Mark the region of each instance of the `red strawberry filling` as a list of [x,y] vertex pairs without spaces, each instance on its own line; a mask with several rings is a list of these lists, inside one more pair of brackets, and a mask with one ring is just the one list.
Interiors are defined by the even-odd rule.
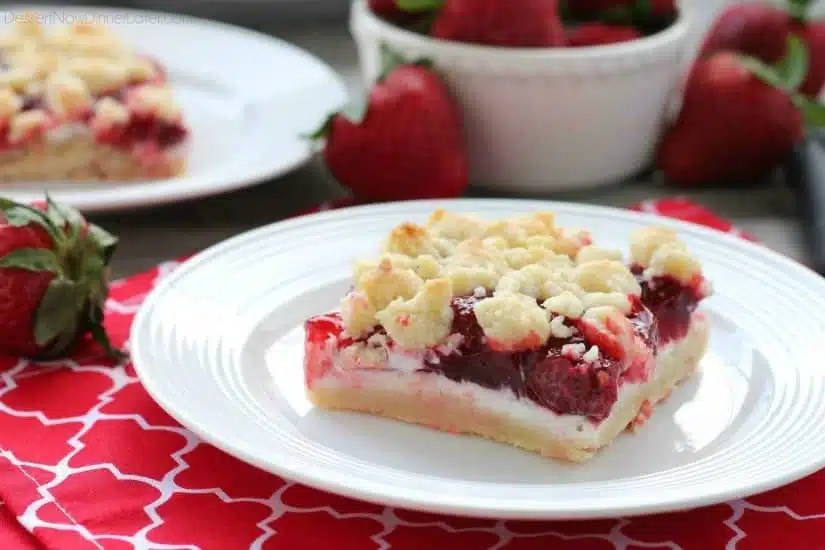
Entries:
[[[485,297],[470,296],[454,298],[452,304],[454,314],[451,333],[462,335],[461,343],[455,350],[431,349],[420,371],[438,373],[455,382],[470,382],[492,390],[508,389],[520,398],[525,398],[558,414],[583,415],[596,424],[608,417],[618,398],[619,389],[624,382],[645,382],[649,372],[645,367],[648,359],[656,354],[661,345],[686,337],[692,316],[701,298],[698,288],[688,287],[669,277],[657,277],[650,282],[642,281],[643,294],[630,318],[634,333],[645,350],[645,357],[627,357],[627,351],[610,345],[607,338],[595,339],[582,323],[576,323],[578,331],[569,339],[551,338],[541,345],[528,350],[504,351],[493,349],[485,337],[473,311],[473,304]],[[316,317],[306,322],[307,343],[319,343],[334,337],[339,348],[345,348],[355,341],[339,339],[343,329],[340,316],[334,314]],[[585,357],[580,351],[598,344],[602,352],[596,357]],[[319,365],[320,370],[327,370],[331,365]],[[367,341],[374,333],[357,341]]]
[[[150,113],[132,113],[128,122],[105,130],[96,132],[95,136],[98,142],[107,144],[125,150],[131,151],[140,148],[161,151],[169,149],[182,144],[188,136],[188,129],[180,122],[170,122]],[[157,75],[150,81],[134,81],[94,96],[94,100],[110,97],[124,104],[130,92],[139,86],[165,82],[166,77],[161,67],[155,62]],[[49,112],[48,107],[41,96],[26,96],[23,102],[22,111],[29,111],[39,109]],[[0,149],[25,146],[26,139],[13,142],[8,139],[9,129],[7,124],[2,130],[0,137]],[[93,114],[90,110],[76,115],[74,122],[85,124],[89,124]]]
[[642,288],[642,301],[657,319],[658,334],[660,345],[664,345],[672,341],[679,341],[687,335],[692,314],[696,309],[703,296],[701,289],[702,280],[696,281],[687,286],[670,276],[658,276],[645,281],[642,277],[643,268],[639,266],[632,266],[631,270],[638,278]]

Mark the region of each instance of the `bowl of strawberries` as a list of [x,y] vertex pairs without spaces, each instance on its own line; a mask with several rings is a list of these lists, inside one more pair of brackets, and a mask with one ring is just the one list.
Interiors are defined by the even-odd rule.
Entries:
[[381,77],[386,50],[411,61],[426,62],[440,75],[458,105],[461,114],[471,180],[474,184],[507,192],[543,192],[585,188],[615,183],[640,173],[650,166],[665,125],[673,94],[681,82],[690,28],[687,16],[670,0],[507,0],[484,2],[477,0],[354,0],[349,24],[358,49],[362,75],[368,87]]

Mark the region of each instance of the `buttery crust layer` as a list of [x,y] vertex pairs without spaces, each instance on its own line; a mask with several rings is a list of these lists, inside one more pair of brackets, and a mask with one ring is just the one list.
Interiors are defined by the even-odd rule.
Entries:
[[186,170],[186,160],[184,156],[157,159],[157,162],[147,165],[135,156],[111,146],[95,142],[90,136],[78,135],[58,143],[53,143],[44,139],[35,141],[23,148],[12,149],[0,152],[0,182],[8,183],[22,181],[40,180],[53,181],[130,181],[169,178],[183,174]]

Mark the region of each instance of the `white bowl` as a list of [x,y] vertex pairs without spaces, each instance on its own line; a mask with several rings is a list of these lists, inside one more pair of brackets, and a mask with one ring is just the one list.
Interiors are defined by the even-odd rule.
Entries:
[[351,11],[350,28],[357,45],[365,86],[375,81],[380,71],[380,50],[382,42],[407,59],[426,58],[434,62],[461,106],[469,150],[472,183],[507,192],[543,192],[595,187],[616,182],[640,173],[650,164],[666,120],[669,99],[681,80],[684,56],[689,33],[688,15],[683,14],[674,25],[661,33],[632,42],[604,47],[568,49],[524,49],[489,47],[438,40],[399,28],[373,15],[363,0],[355,0]]

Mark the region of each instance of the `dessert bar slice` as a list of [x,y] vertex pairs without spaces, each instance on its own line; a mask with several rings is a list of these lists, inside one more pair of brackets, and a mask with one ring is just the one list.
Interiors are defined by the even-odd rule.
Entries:
[[84,21],[52,28],[40,25],[37,14],[29,13],[21,17],[0,40],[0,182],[51,180],[120,181],[169,178],[185,172],[188,131],[163,69],[153,60],[134,52],[108,27]]
[[310,398],[318,407],[365,412],[456,433],[475,434],[552,457],[578,462],[589,459],[626,429],[639,427],[680,382],[695,372],[708,343],[708,322],[696,306],[711,293],[699,263],[672,231],[657,227],[641,229],[632,236],[630,259],[623,259],[622,252],[596,247],[587,231],[558,228],[550,212],[492,222],[437,210],[424,227],[406,223],[394,229],[384,243],[380,258],[356,264],[353,289],[344,297],[339,312],[319,316],[306,321],[305,381]]

